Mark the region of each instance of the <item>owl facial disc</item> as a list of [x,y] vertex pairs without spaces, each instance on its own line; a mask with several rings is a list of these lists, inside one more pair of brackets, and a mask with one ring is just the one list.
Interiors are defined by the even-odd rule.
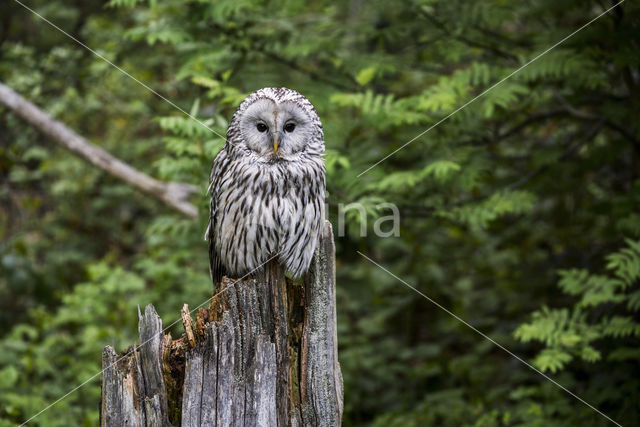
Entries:
[[269,162],[276,160],[291,161],[298,160],[301,155],[310,149],[314,151],[319,150],[323,151],[323,147],[316,147],[311,145],[319,145],[317,136],[319,129],[318,122],[310,114],[306,106],[301,104],[299,99],[280,98],[266,94],[262,96],[255,96],[251,103],[243,107],[243,113],[238,119],[242,143],[256,156],[258,161]]

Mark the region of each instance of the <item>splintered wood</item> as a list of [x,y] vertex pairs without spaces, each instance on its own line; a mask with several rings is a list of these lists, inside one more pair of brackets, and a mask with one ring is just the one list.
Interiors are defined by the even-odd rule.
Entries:
[[342,379],[337,356],[337,332],[335,298],[335,252],[331,227],[327,221],[310,271],[302,285],[291,282],[277,263],[269,264],[251,279],[236,281],[224,278],[209,309],[197,309],[194,321],[186,304],[182,307],[181,316],[185,333],[177,340],[163,334],[161,322],[152,305],[147,306],[139,324],[140,345],[119,357],[109,345],[103,351],[101,426],[226,426],[230,425],[245,426],[333,426],[340,425],[343,409]]

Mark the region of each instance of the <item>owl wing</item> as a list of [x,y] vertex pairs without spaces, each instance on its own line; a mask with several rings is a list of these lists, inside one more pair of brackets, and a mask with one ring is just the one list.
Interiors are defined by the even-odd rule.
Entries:
[[216,223],[219,206],[219,193],[221,181],[228,164],[228,160],[225,149],[222,149],[215,158],[213,164],[210,175],[210,181],[208,191],[210,198],[210,212],[207,230],[205,234],[205,238],[209,243],[209,258],[210,276],[215,286],[220,283],[222,278],[226,273],[220,257],[216,249],[216,239],[215,237]]

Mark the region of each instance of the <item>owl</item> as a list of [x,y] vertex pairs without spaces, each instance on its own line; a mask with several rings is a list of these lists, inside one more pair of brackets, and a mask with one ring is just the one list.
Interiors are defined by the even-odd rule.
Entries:
[[210,270],[213,282],[218,284],[223,275],[238,277],[254,272],[273,257],[295,277],[300,277],[308,270],[319,239],[320,227],[324,219],[325,172],[323,131],[321,122],[313,105],[302,94],[287,88],[263,88],[251,94],[242,102],[233,116],[228,128],[225,145],[214,159],[210,177],[210,213],[206,236],[209,242]]

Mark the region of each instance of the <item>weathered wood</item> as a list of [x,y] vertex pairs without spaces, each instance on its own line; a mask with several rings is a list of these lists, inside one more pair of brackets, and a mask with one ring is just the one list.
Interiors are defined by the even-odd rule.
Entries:
[[164,382],[162,361],[164,352],[163,343],[162,321],[155,311],[152,305],[148,305],[145,309],[144,317],[139,311],[140,361],[141,376],[143,381],[144,411],[147,426],[163,426],[169,424],[168,419],[167,394]]
[[324,228],[322,237],[308,277],[305,283],[305,316],[302,342],[301,371],[301,394],[304,425],[339,425],[341,420],[343,411],[343,385],[341,371],[338,359],[337,336],[337,319],[335,299],[335,248],[332,236],[332,231],[330,225]]
[[193,330],[193,320],[191,316],[189,311],[188,304],[184,304],[181,313],[181,317],[187,340],[190,347],[194,347],[196,344],[195,338]]
[[118,356],[110,345],[103,350],[102,363],[105,368],[102,378],[102,394],[100,412],[101,426],[114,426],[118,425],[127,426],[144,426],[143,416],[139,410],[139,403],[137,400],[137,382],[134,378],[136,372],[137,358],[134,356],[118,362]]
[[111,346],[104,347],[103,356],[102,397],[101,408],[101,426],[160,426],[169,425],[167,403],[167,395],[163,377],[162,357],[164,350],[163,346],[162,323],[152,306],[148,305],[145,310],[144,316],[139,313],[139,332],[141,345],[135,348],[125,355],[118,357]]
[[327,221],[311,271],[302,286],[286,278],[283,269],[276,263],[271,263],[252,279],[233,281],[224,277],[208,310],[199,310],[194,323],[188,308],[183,307],[182,318],[186,333],[175,342],[168,336],[162,336],[160,320],[150,305],[140,319],[141,345],[131,350],[119,362],[112,348],[106,347],[103,356],[103,393],[101,409],[101,426],[133,425],[233,426],[331,426],[340,425],[343,408],[341,375],[337,357],[334,248],[331,226]]
[[268,327],[271,338],[275,344],[276,360],[276,394],[275,398],[277,403],[277,425],[281,426],[290,424],[289,419],[295,417],[289,396],[290,390],[289,326],[288,317],[287,282],[284,269],[275,259],[266,264],[257,286],[264,288],[265,293],[270,294],[270,299],[264,302],[269,305],[268,313],[263,320]]

